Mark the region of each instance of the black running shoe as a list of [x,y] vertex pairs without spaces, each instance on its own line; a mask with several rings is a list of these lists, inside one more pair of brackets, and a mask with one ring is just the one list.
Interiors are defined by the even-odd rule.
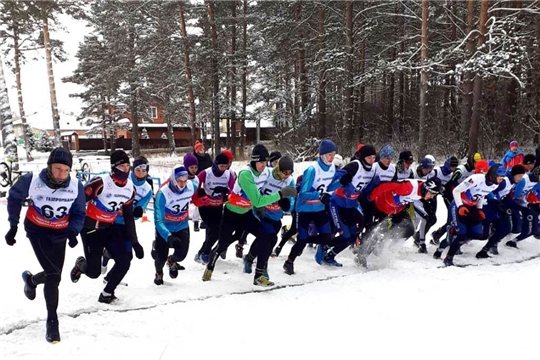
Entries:
[[74,268],[71,270],[70,275],[71,281],[75,283],[78,282],[81,276],[82,272],[81,267],[84,262],[85,262],[85,258],[81,256],[76,259],[76,260]]
[[109,304],[117,300],[119,299],[113,294],[109,295],[105,295],[102,293],[100,293],[98,300],[100,303],[104,303]]
[[33,276],[31,272],[29,271],[24,271],[22,274],[23,281],[25,282],[24,291],[25,296],[30,300],[34,300],[36,296],[36,286],[33,282]]
[[55,344],[59,342],[60,342],[59,327],[58,320],[56,319],[51,319],[46,321],[46,340],[50,343]]

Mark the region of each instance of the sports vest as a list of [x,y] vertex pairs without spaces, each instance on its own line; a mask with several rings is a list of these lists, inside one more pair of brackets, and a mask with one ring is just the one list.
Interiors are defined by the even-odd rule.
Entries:
[[121,187],[115,184],[110,174],[101,175],[103,185],[101,193],[89,201],[86,210],[86,215],[96,221],[107,223],[113,223],[118,215],[121,215],[123,205],[130,200],[133,194],[134,186],[132,181],[128,178],[125,186]]
[[[243,191],[239,184],[238,178],[237,178],[234,185],[232,193],[229,195],[228,200],[230,204],[239,207],[248,209],[252,207],[252,203],[247,197],[247,196]],[[253,178],[257,188],[260,191],[265,184],[267,180],[270,175],[270,170],[266,167],[257,177],[254,173],[251,167],[248,165],[238,172],[240,178],[240,173],[244,171],[248,171]]]
[[195,191],[194,184],[190,181],[188,181],[182,193],[177,193],[172,190],[168,184],[162,187],[159,191],[161,191],[164,196],[165,200],[165,212],[164,210],[165,221],[172,222],[182,222],[188,220],[189,212],[188,214],[189,204]]
[[322,193],[326,192],[327,187],[329,186],[335,174],[336,170],[335,165],[331,164],[328,171],[323,170],[320,166],[318,162],[316,162],[312,165],[315,170],[315,177],[313,181],[312,187],[314,189],[322,194]]
[[373,165],[373,167],[375,170],[375,175],[378,176],[381,182],[387,182],[392,181],[396,172],[396,168],[394,164],[390,164],[387,169],[383,169],[380,165],[379,162],[378,162]]
[[78,187],[79,181],[75,178],[71,178],[68,187],[65,188],[53,189],[47,186],[45,182],[39,177],[39,174],[33,174],[28,193],[31,200],[31,204],[27,210],[26,217],[29,221],[38,226],[50,229],[60,230],[68,228],[70,215],[69,213],[72,205],[78,196]]

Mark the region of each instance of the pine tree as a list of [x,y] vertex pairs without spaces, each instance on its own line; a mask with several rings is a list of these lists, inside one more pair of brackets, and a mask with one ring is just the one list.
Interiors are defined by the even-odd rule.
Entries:
[[36,142],[35,149],[40,152],[44,152],[46,153],[51,151],[56,147],[54,138],[53,138],[45,131],[44,131]]

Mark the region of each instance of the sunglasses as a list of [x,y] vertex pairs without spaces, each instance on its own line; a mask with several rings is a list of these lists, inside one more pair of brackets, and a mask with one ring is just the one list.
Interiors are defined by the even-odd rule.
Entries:
[[137,166],[133,169],[137,169],[147,171],[149,167],[148,164],[141,164]]

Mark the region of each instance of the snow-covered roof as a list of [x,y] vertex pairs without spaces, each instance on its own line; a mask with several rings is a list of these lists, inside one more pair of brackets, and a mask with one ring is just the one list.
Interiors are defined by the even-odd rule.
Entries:
[[[260,127],[263,128],[274,128],[274,125],[272,121],[267,119],[261,119],[260,122]],[[256,128],[256,121],[248,120],[246,120],[245,127],[248,128]]]

